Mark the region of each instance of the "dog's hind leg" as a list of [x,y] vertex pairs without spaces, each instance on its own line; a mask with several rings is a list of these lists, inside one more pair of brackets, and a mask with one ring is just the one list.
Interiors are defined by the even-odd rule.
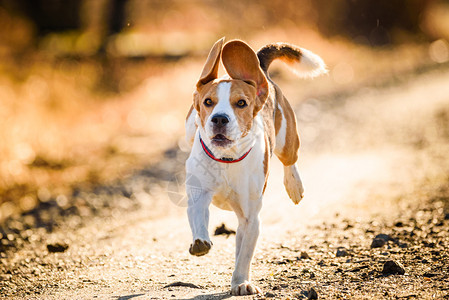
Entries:
[[280,96],[276,107],[275,118],[276,142],[274,153],[284,165],[284,184],[287,192],[292,201],[297,204],[301,201],[304,195],[304,189],[301,181],[296,163],[298,159],[298,154],[300,143],[299,136],[297,130],[295,113],[286,99],[282,96]]

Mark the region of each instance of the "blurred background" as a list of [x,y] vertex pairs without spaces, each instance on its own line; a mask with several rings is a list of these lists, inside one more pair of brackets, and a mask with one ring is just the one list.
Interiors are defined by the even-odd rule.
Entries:
[[289,42],[311,50],[321,56],[329,66],[330,74],[313,81],[302,81],[292,77],[281,68],[273,67],[272,74],[294,104],[314,96],[337,95],[367,87],[389,86],[405,80],[412,74],[447,65],[449,60],[449,1],[439,0],[258,0],[227,1],[223,0],[32,0],[0,0],[0,222],[15,213],[30,210],[40,203],[71,193],[76,189],[103,184],[159,161],[167,150],[176,147],[183,134],[184,119],[191,103],[193,90],[211,45],[220,37],[244,39],[256,50],[266,44],[277,41]]

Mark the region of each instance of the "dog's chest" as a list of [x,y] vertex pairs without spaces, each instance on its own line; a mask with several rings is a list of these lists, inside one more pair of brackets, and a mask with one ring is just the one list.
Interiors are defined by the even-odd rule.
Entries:
[[263,167],[258,168],[255,166],[250,167],[250,166],[242,164],[236,168],[231,168],[235,166],[229,166],[217,174],[217,179],[212,191],[213,194],[212,199],[212,203],[221,209],[232,210],[240,206],[249,199],[256,199],[261,196],[264,182],[264,178]]
[[195,186],[197,189],[210,192],[212,197],[212,203],[216,206],[223,209],[231,210],[235,207],[240,205],[242,201],[246,201],[250,198],[253,199],[261,196],[265,180],[263,161],[265,150],[260,143],[256,143],[247,157],[241,161],[234,163],[223,163],[215,161],[208,157],[201,148],[194,147],[192,154],[187,162],[187,171],[190,175],[192,181],[187,183]]

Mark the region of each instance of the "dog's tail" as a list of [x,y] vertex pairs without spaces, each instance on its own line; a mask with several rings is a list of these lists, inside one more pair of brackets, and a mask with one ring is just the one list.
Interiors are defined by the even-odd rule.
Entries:
[[262,69],[268,77],[268,69],[270,65],[274,60],[279,59],[286,63],[289,68],[299,77],[315,77],[322,74],[327,73],[327,69],[325,63],[319,56],[308,50],[286,43],[276,43],[272,44],[269,44],[261,48],[257,53],[258,58]]

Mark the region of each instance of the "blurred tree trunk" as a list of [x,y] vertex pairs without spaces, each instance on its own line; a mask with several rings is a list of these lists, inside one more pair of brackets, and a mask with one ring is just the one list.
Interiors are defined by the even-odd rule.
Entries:
[[127,0],[108,0],[104,6],[103,11],[104,9],[103,27],[102,25],[103,31],[101,34],[102,38],[101,46],[98,52],[104,54],[106,50],[108,40],[110,36],[121,32],[125,24],[126,14],[126,8]]
[[94,32],[100,44],[99,51],[104,52],[109,36],[120,32],[125,24],[127,0],[23,0],[0,0],[0,4],[10,11],[17,14],[23,15],[33,23],[37,37],[42,37],[49,33],[62,32],[73,30],[81,32]]
[[49,32],[56,32],[76,29],[80,28],[81,24],[80,12],[82,1],[76,0],[6,0],[5,3],[9,6],[15,8],[30,18],[30,20],[34,23],[38,35],[41,36]]
[[110,6],[109,4],[110,9],[110,13],[108,23],[109,33],[119,33],[123,28],[125,24],[126,12],[126,6],[127,0],[111,0]]

